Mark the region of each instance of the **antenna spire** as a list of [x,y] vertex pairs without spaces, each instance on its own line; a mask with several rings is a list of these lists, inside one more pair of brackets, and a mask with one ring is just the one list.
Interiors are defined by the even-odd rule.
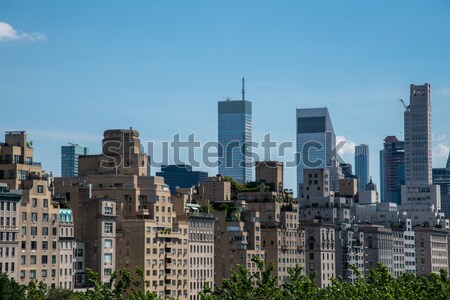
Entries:
[[245,79],[243,76],[242,81],[242,100],[245,100]]

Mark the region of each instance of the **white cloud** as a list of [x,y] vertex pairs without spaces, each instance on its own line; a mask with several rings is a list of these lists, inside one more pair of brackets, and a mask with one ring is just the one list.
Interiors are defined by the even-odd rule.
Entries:
[[439,168],[445,167],[447,160],[449,156],[450,148],[450,146],[446,144],[441,142],[442,143],[438,143],[434,148],[433,146],[433,154],[432,152],[433,158],[433,167],[441,167]]
[[341,156],[350,155],[354,155],[356,143],[345,138],[347,137],[343,136],[336,136],[336,145],[340,145],[341,142],[345,142],[345,144],[344,144],[339,148],[338,149],[338,154],[343,155]]
[[3,22],[0,21],[0,42],[3,41],[18,41],[22,40],[31,41],[41,41],[46,40],[46,36],[44,34],[40,33],[29,33],[18,31],[11,26],[10,24]]

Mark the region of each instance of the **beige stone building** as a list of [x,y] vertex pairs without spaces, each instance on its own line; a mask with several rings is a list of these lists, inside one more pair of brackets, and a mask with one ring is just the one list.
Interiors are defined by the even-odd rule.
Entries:
[[430,273],[437,273],[441,270],[444,270],[448,272],[448,230],[434,227],[425,227],[417,226],[414,228],[416,240],[416,269],[418,275],[426,275]]
[[174,206],[174,210],[177,216],[177,220],[188,223],[188,241],[189,247],[188,251],[189,259],[189,289],[188,294],[190,300],[200,300],[199,292],[205,288],[206,284],[210,287],[214,287],[214,217],[209,211],[205,211],[199,204],[192,202],[192,189],[190,192],[186,189],[178,189],[177,191],[183,190],[188,193],[177,192],[173,199]]
[[70,230],[61,232],[60,211],[59,202],[53,201],[53,196],[49,186],[50,177],[42,171],[40,164],[34,163],[32,143],[27,141],[26,133],[22,131],[5,133],[5,142],[0,147],[0,155],[2,162],[0,166],[0,182],[7,184],[10,189],[22,194],[22,200],[16,210],[17,218],[13,221],[20,229],[17,239],[20,243],[18,251],[14,254],[18,256],[17,273],[18,282],[25,285],[31,280],[42,281],[47,287],[72,286],[73,274],[71,256],[66,257],[63,268],[68,272],[60,273],[61,266],[60,259],[60,237],[71,243]]
[[315,280],[316,285],[323,288],[331,284],[331,279],[336,277],[336,268],[335,264],[336,260],[335,253],[335,228],[334,224],[324,223],[320,220],[315,219],[311,220],[302,220],[300,224],[301,231],[304,231],[305,237],[305,266],[306,276],[316,273]]
[[208,177],[205,183],[199,187],[198,197],[201,199],[206,199],[212,202],[216,202],[225,201],[231,200],[231,186],[230,182],[226,181],[225,178],[220,175],[216,175],[218,176]]
[[382,263],[383,265],[387,267],[389,273],[393,276],[393,237],[392,230],[383,226],[379,225],[367,224],[362,225],[357,225],[359,230],[364,233],[364,243],[366,247],[365,252],[365,272],[367,275],[371,268],[376,268],[378,262]]
[[22,189],[24,181],[29,179],[30,173],[39,176],[43,174],[40,163],[34,162],[32,142],[27,141],[27,135],[25,131],[10,131],[5,133],[5,142],[0,144],[0,181],[8,185],[9,189],[13,190]]
[[215,248],[214,252],[215,256],[214,260],[215,264],[215,277],[214,282],[221,287],[223,278],[229,278],[231,274],[230,270],[237,270],[236,266],[239,265],[246,267],[252,273],[257,272],[257,266],[252,260],[253,256],[258,256],[263,262],[265,259],[265,251],[262,250],[261,241],[261,225],[259,219],[259,212],[250,211],[246,210],[246,203],[242,201],[235,201],[234,205],[226,209],[221,208],[213,212],[216,221],[214,226],[215,232]]
[[277,192],[282,195],[284,191],[284,163],[277,161],[259,161],[255,163],[256,182],[271,186],[272,190]]
[[19,250],[20,229],[18,219],[19,221],[19,212],[22,196],[20,193],[14,193],[9,191],[6,183],[0,183],[0,273],[6,273],[13,279],[18,280],[18,267],[20,248]]
[[[144,271],[145,279],[151,283],[149,289],[160,297],[188,298],[189,284],[189,246],[188,241],[189,237],[187,220],[177,219],[169,189],[162,177],[147,176],[147,155],[141,151],[138,131],[131,130],[108,130],[104,132],[103,147],[103,154],[83,156],[79,158],[79,177],[75,178],[68,177],[55,179],[55,190],[58,195],[66,197],[74,208],[74,216],[77,241],[84,242],[85,253],[94,253],[94,257],[84,256],[85,266],[96,266],[94,270],[98,272],[101,280],[106,281],[115,268],[133,271],[140,266]],[[86,215],[98,216],[90,218],[92,224],[87,228],[82,212]],[[92,232],[88,229],[94,226],[101,228],[96,232]],[[80,230],[90,231],[82,234]]]

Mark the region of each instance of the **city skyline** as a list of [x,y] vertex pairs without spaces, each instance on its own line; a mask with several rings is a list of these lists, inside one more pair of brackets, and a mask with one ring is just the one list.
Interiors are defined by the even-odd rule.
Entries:
[[[216,10],[213,5],[193,5],[181,4],[175,8],[167,4],[151,4],[132,6],[126,11],[111,3],[106,14],[100,14],[104,6],[97,4],[71,6],[69,10],[55,2],[38,5],[34,3],[0,3],[0,21],[17,30],[12,39],[0,38],[0,72],[1,102],[22,103],[10,106],[0,125],[0,131],[25,130],[36,145],[35,160],[43,162],[46,169],[59,176],[60,167],[59,154],[61,145],[72,141],[99,153],[98,141],[105,129],[134,127],[140,130],[142,141],[165,141],[179,131],[182,138],[194,131],[204,142],[217,140],[216,101],[240,96],[240,77],[246,76],[247,98],[253,100],[253,139],[260,141],[269,131],[275,140],[295,142],[294,108],[328,106],[338,139],[346,138],[349,142],[342,155],[347,163],[353,161],[352,145],[364,143],[370,146],[371,176],[379,184],[378,151],[382,149],[384,136],[395,135],[403,141],[403,109],[397,98],[408,99],[408,85],[429,82],[433,87],[433,167],[445,167],[450,142],[445,122],[450,92],[447,55],[450,51],[448,10],[449,4],[442,2],[430,2],[425,13],[410,23],[410,16],[425,8],[420,1],[387,2],[371,5],[354,1],[351,10],[331,2],[326,10],[320,3],[307,6],[291,2],[279,7],[261,4],[258,11],[253,10],[256,2],[222,5]],[[286,168],[286,186],[296,189],[295,168]],[[32,117],[36,110],[41,112],[40,123]],[[214,175],[214,168],[198,168]],[[231,44],[240,44],[245,47],[225,47]],[[427,42],[421,42],[420,36],[427,36]],[[171,122],[161,125],[172,114]],[[379,24],[379,15],[383,15],[383,23]]]

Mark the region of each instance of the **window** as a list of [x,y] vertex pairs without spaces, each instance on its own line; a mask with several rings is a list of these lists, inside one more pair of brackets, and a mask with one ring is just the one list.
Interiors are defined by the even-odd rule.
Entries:
[[42,227],[42,235],[44,236],[48,236],[48,227]]
[[47,213],[43,213],[42,217],[43,221],[44,222],[48,222],[49,220],[49,214]]
[[112,272],[112,269],[110,268],[105,268],[104,271],[104,276],[111,276]]
[[36,277],[36,270],[30,270],[30,279],[35,279]]
[[37,227],[31,227],[31,234],[32,236],[36,236],[37,234]]
[[31,250],[37,250],[37,242],[35,241],[31,241]]
[[44,191],[44,186],[42,185],[38,185],[37,190],[38,193],[43,193]]
[[48,207],[48,199],[44,199],[43,202],[43,207],[46,208]]
[[76,252],[76,256],[79,257],[83,257],[83,249],[77,249]]
[[107,263],[112,263],[112,254],[110,253],[105,253],[104,256],[104,262]]
[[113,243],[112,239],[105,239],[105,248],[111,248],[113,247]]
[[53,227],[55,228],[52,228],[52,235],[55,236],[57,235],[57,228]]
[[105,223],[104,232],[107,233],[112,233],[113,231],[113,224],[111,223]]
[[42,270],[42,277],[45,278],[47,277],[47,270],[43,269],[45,270]]
[[22,234],[24,237],[27,233],[25,232],[27,232],[26,228],[27,230],[26,226],[22,226]]
[[48,242],[47,241],[43,241],[42,244],[42,250],[48,250]]
[[37,207],[37,198],[32,198],[32,207],[35,208]]
[[22,180],[27,180],[28,176],[28,172],[24,170],[19,170],[18,175],[18,180],[24,181]]
[[41,263],[43,264],[47,264],[48,262],[48,256],[46,255],[42,255],[41,259]]
[[31,221],[33,222],[37,222],[37,213],[31,213]]
[[[56,255],[52,255],[52,264],[56,264]],[[54,276],[53,274],[52,276]]]
[[31,255],[30,258],[30,264],[32,264],[32,265],[36,264],[36,256],[35,255]]
[[24,255],[22,255],[20,259],[20,263],[21,265],[25,265],[26,263],[26,256]]
[[113,213],[113,208],[111,207],[105,207],[105,215],[112,215]]
[[26,212],[22,212],[22,220],[24,223],[27,219],[27,213]]

